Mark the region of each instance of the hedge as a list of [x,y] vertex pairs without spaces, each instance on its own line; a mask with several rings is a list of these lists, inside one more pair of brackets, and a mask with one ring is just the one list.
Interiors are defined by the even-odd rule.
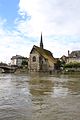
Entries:
[[65,64],[64,67],[65,68],[79,68],[80,67],[80,63],[67,63],[69,64]]

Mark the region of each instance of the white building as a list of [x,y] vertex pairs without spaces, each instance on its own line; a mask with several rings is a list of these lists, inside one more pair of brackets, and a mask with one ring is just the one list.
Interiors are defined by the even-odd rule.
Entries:
[[79,50],[75,51],[72,51],[70,54],[68,50],[67,64],[68,63],[76,63],[74,62],[80,63],[80,51]]
[[18,55],[14,56],[12,56],[11,61],[11,65],[14,65],[21,66],[23,61],[28,61],[28,58]]

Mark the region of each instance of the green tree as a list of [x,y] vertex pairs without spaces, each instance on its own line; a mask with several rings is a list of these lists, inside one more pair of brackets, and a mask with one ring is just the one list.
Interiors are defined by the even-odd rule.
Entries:
[[28,62],[26,61],[22,61],[22,66],[28,65]]
[[79,68],[80,67],[80,63],[76,63],[78,62],[74,63],[71,63],[65,64],[64,68]]
[[61,61],[59,60],[58,59],[56,65],[55,63],[55,68],[56,70],[60,70],[61,65]]

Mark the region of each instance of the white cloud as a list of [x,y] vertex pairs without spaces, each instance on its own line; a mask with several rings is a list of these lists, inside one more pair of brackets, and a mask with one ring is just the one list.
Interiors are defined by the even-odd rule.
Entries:
[[28,57],[29,55],[31,44],[32,46],[31,42],[27,41],[26,37],[25,39],[24,36],[21,36],[20,32],[16,31],[18,30],[14,30],[8,31],[10,30],[6,29],[6,25],[3,19],[2,21],[1,19],[0,23],[2,23],[0,26],[0,62],[3,61],[4,62],[8,62],[6,63],[10,62],[10,58],[14,55],[19,54],[26,57],[27,56]]
[[39,45],[40,39],[40,35],[41,31],[43,33],[43,37],[44,47],[52,52],[55,57],[60,57],[64,54],[67,55],[67,51],[68,49],[71,51],[75,49],[80,49],[80,9],[79,4],[80,6],[80,0],[38,0],[20,0],[19,5],[19,10],[17,11],[19,15],[16,19],[15,17],[15,23],[14,30],[8,30],[6,26],[7,22],[7,21],[5,18],[4,20],[0,18],[0,57],[0,61],[9,61],[12,56],[18,54],[29,57],[29,53],[31,49],[34,44]]
[[[56,57],[58,56],[59,57],[64,54],[68,55],[67,54],[68,48],[69,50],[80,49],[80,45],[79,47],[80,41],[80,6],[80,0],[44,0],[20,0],[19,6],[19,10],[18,13],[22,16],[22,20],[20,20],[16,21],[17,29],[26,36],[38,37],[38,40],[40,40],[40,34],[42,30],[44,37],[44,41],[45,47],[47,50],[47,48],[53,52]],[[56,39],[55,37],[56,35]]]
[[[24,15],[31,16],[31,19],[28,21],[26,26],[30,29],[29,30],[30,35],[34,35],[41,32],[41,31],[45,33],[43,34],[49,35],[53,34],[60,35],[75,35],[80,34],[80,6],[79,8],[80,1],[78,0],[74,1],[76,0],[55,0],[57,1],[49,0],[33,0],[35,1],[31,0],[20,0],[19,6],[20,10],[19,8],[19,13],[24,16]],[[22,26],[20,25],[22,25],[22,23],[18,25]],[[25,24],[24,21],[23,22],[23,24]]]

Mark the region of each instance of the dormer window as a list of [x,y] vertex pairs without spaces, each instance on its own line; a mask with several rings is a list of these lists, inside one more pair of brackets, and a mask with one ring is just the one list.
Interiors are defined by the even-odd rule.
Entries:
[[36,62],[36,58],[37,57],[33,56],[33,62]]

